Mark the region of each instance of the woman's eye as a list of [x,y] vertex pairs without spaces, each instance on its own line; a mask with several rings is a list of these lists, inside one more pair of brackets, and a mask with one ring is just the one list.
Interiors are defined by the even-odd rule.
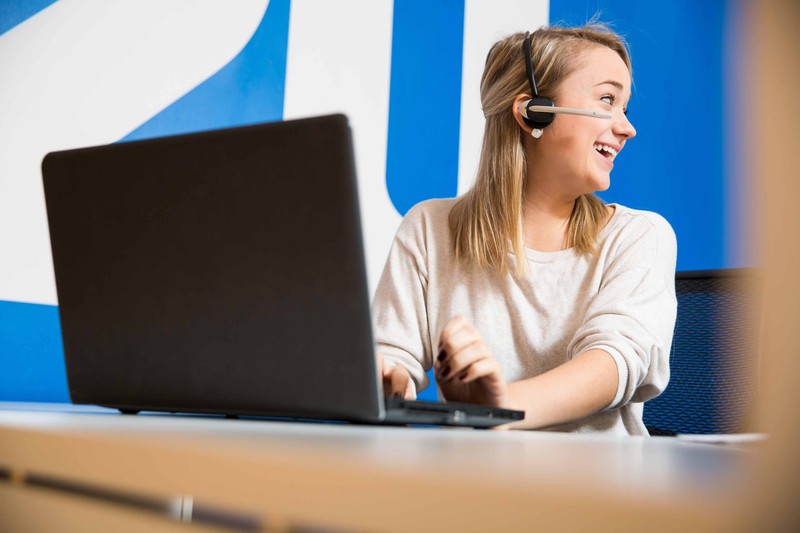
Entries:
[[601,100],[610,105],[613,105],[615,98],[613,95],[605,95],[601,97]]

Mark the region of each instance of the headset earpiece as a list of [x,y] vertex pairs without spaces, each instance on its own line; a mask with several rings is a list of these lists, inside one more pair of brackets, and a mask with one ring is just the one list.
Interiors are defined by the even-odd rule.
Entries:
[[530,110],[530,107],[535,106],[554,107],[555,105],[551,99],[544,97],[535,97],[524,102],[520,106],[519,111],[526,125],[533,128],[542,129],[552,123],[555,117],[555,113],[550,113]]

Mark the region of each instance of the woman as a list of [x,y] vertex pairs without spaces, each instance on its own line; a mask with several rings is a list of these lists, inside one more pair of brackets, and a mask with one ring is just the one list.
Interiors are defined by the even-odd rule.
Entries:
[[[642,419],[642,403],[662,392],[669,379],[668,359],[676,313],[674,286],[676,240],[670,225],[657,214],[604,203],[593,194],[608,188],[615,159],[637,132],[625,116],[631,89],[631,67],[624,40],[601,24],[592,24],[579,28],[541,28],[528,37],[533,81],[526,76],[525,34],[514,34],[496,43],[489,52],[481,84],[482,107],[487,121],[475,186],[461,198],[429,200],[412,208],[401,223],[377,290],[373,307],[385,392],[412,398],[427,385],[426,370],[433,367],[441,396],[450,401],[464,401],[524,410],[527,416],[513,427],[647,435]],[[532,127],[526,120],[526,104],[537,90],[560,107],[580,108],[610,118],[557,114],[549,126]]]

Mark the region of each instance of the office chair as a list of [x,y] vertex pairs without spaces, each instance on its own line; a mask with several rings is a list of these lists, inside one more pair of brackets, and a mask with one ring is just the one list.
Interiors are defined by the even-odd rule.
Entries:
[[671,377],[666,390],[659,396],[645,403],[643,419],[650,435],[702,434],[738,433],[756,394],[760,300],[758,275],[755,269],[722,269],[705,271],[684,271],[676,274],[676,291],[678,302],[677,319],[670,359]]

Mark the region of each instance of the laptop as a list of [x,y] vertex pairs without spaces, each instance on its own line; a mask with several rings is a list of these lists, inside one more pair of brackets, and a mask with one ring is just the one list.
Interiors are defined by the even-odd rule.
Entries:
[[131,414],[144,410],[372,423],[492,426],[524,418],[522,412],[475,405],[385,399],[376,361],[365,267],[351,133],[346,116],[335,115],[269,123],[50,153],[43,159],[42,168],[69,390],[72,403],[106,406]]

